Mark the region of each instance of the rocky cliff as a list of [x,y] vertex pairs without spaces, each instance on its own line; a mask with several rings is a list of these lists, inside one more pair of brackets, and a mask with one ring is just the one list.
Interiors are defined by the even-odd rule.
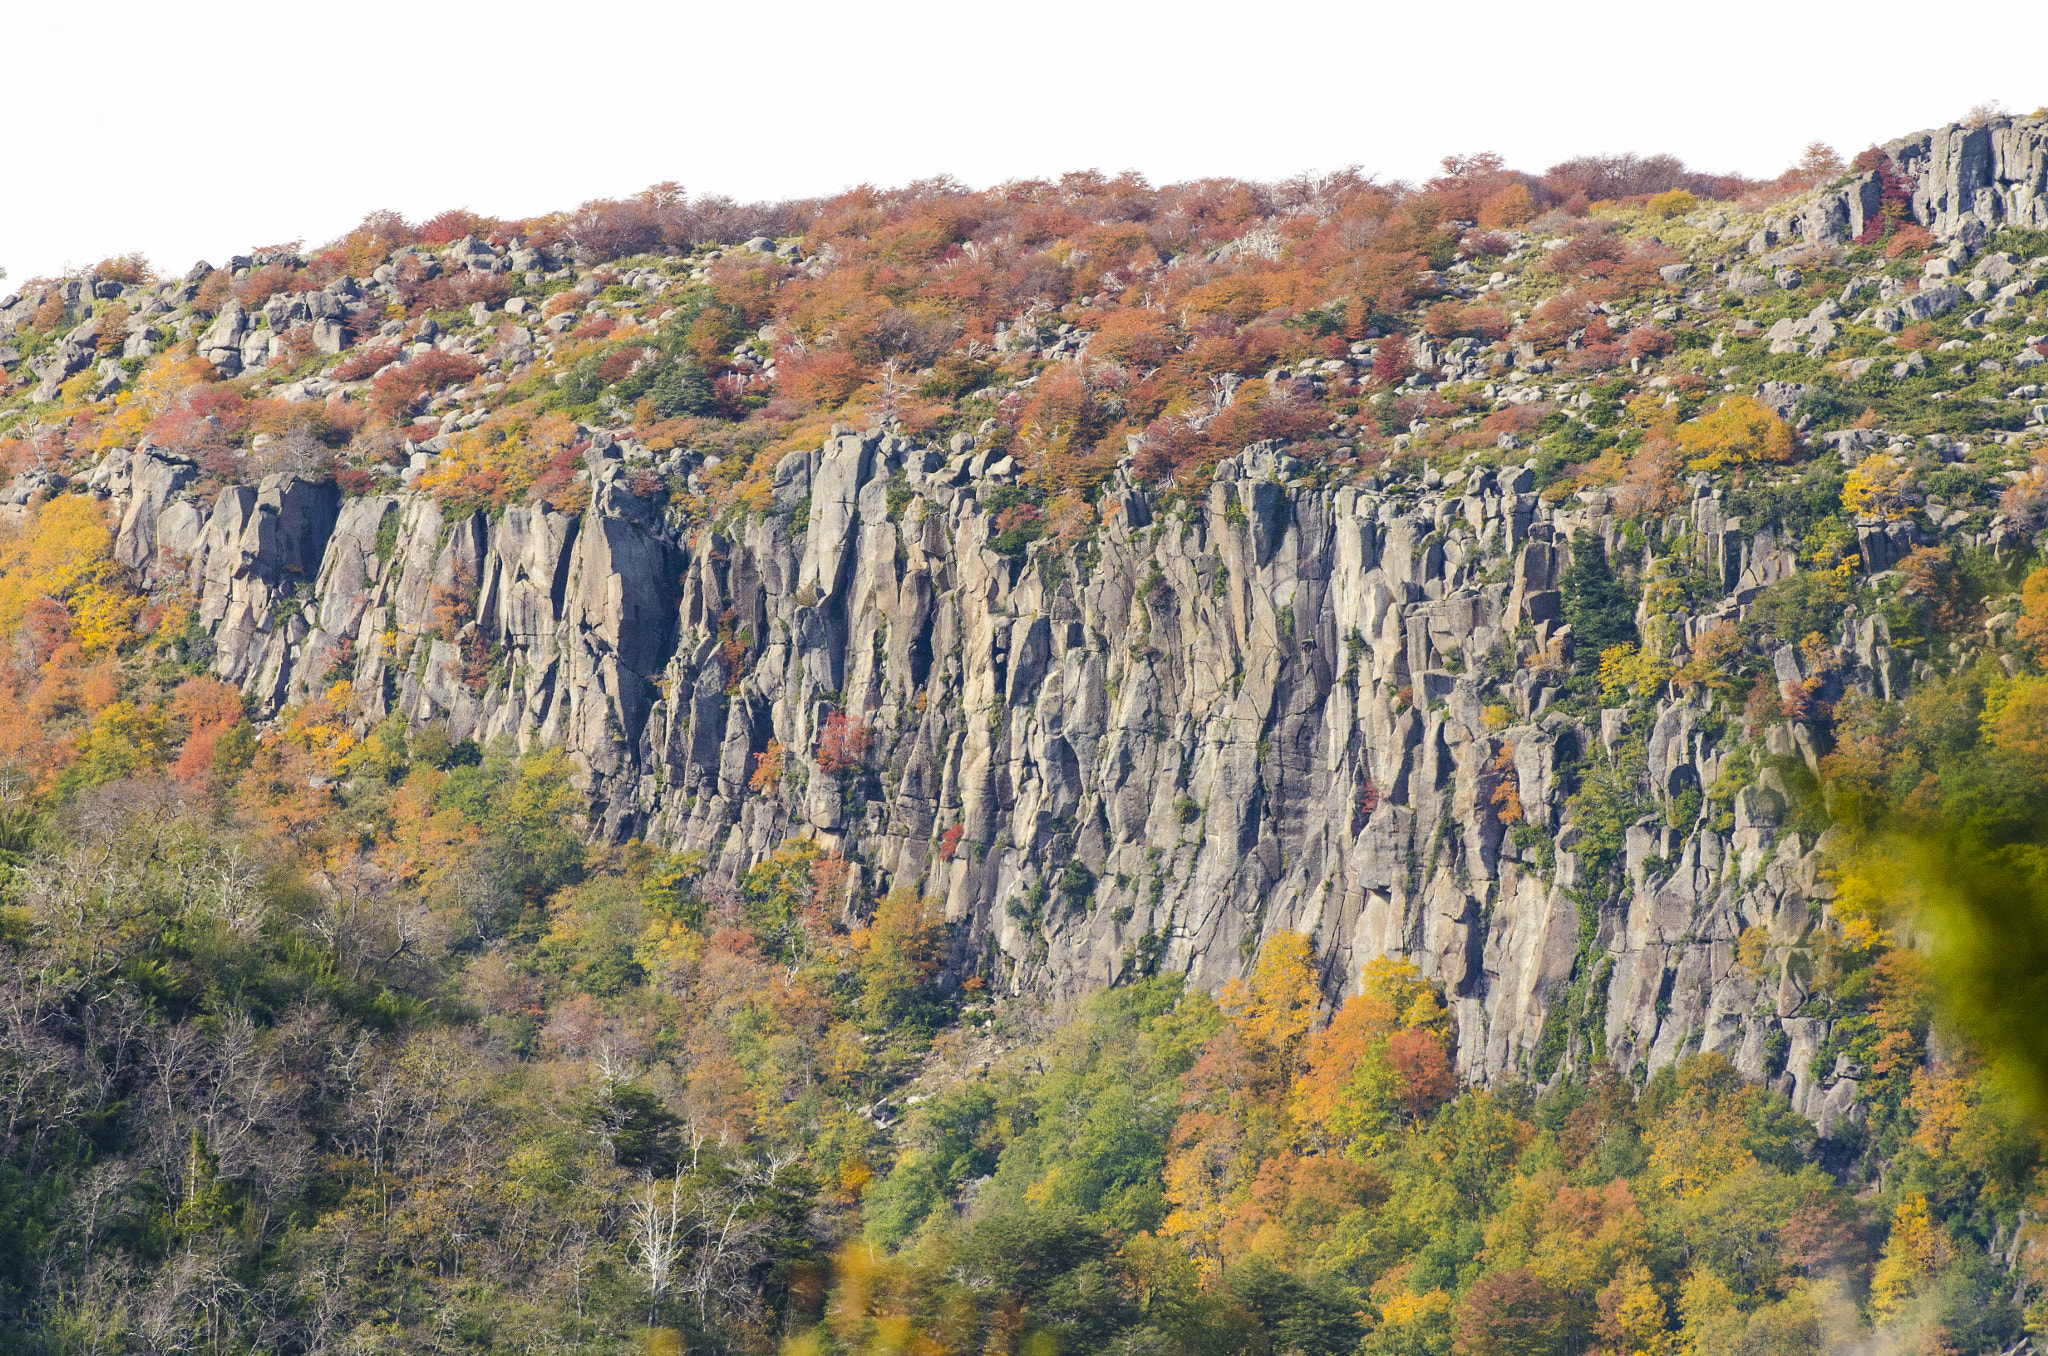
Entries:
[[[1249,448],[1198,498],[1161,499],[1118,478],[1100,532],[1081,549],[994,550],[987,510],[1015,470],[967,447],[949,456],[887,433],[844,434],[777,467],[774,509],[685,535],[627,486],[634,445],[599,440],[581,513],[522,507],[450,520],[424,495],[340,499],[332,485],[280,476],[220,494],[208,515],[172,497],[186,468],[152,453],[109,459],[99,480],[126,501],[120,549],[140,571],[193,594],[219,676],[243,685],[265,712],[348,680],[368,717],[444,722],[452,738],[561,742],[587,777],[594,831],[701,850],[728,881],[791,836],[818,836],[859,866],[870,889],[921,881],[961,924],[959,959],[1016,992],[1076,996],[1140,967],[1168,966],[1212,988],[1242,970],[1263,936],[1285,928],[1314,933],[1334,991],[1374,955],[1412,956],[1454,996],[1468,1077],[1543,1074],[1600,1050],[1624,1066],[1721,1049],[1821,1120],[1850,1104],[1852,1080],[1824,1091],[1806,1070],[1826,1023],[1796,1018],[1798,978],[1762,994],[1733,949],[1746,926],[1796,950],[1826,902],[1814,842],[1777,827],[1787,803],[1771,772],[1736,796],[1732,829],[1715,827],[1696,790],[1714,783],[1738,733],[1667,697],[1639,734],[1656,802],[1627,833],[1625,886],[1585,890],[1566,804],[1574,764],[1607,756],[1628,733],[1620,709],[1593,728],[1557,713],[1561,579],[1576,532],[1622,550],[1602,495],[1564,509],[1538,502],[1527,468],[1332,489],[1270,445]],[[1662,522],[1664,537],[1722,579],[1726,598],[1679,629],[1694,636],[1794,566],[1767,533],[1746,536],[1702,478],[1696,500]],[[1841,635],[1824,681],[1893,691],[1881,623]],[[814,758],[831,712],[856,716],[875,739],[863,769],[833,777]],[[749,793],[750,772],[774,740],[788,761],[780,794]],[[1522,847],[1503,822],[1504,783],[1520,803]],[[1811,754],[1800,727],[1778,726],[1770,740]],[[1788,648],[1776,660],[1798,682],[1803,660]]]

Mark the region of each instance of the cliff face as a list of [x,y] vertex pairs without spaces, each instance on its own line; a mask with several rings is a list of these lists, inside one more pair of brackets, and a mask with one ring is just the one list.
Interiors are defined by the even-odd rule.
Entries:
[[[1825,900],[1812,843],[1777,827],[1786,803],[1770,772],[1736,797],[1732,833],[1670,814],[1671,803],[1716,780],[1735,734],[1708,730],[1697,707],[1668,699],[1637,727],[1656,803],[1626,834],[1626,885],[1583,891],[1564,769],[1606,757],[1630,734],[1619,710],[1594,730],[1547,708],[1560,677],[1539,660],[1561,630],[1559,588],[1575,530],[1617,540],[1602,495],[1540,505],[1526,469],[1383,491],[1320,487],[1283,453],[1260,444],[1225,465],[1202,500],[1166,503],[1117,479],[1093,537],[1073,549],[993,550],[988,502],[1014,474],[1006,460],[873,434],[840,436],[777,467],[772,510],[687,534],[629,488],[632,444],[593,450],[588,502],[577,515],[526,506],[449,521],[426,495],[340,499],[333,486],[280,477],[221,493],[208,516],[173,496],[190,468],[148,452],[103,463],[97,483],[125,500],[122,556],[160,586],[187,586],[211,635],[213,668],[271,711],[346,678],[369,717],[444,722],[451,737],[563,744],[586,775],[594,831],[704,851],[713,880],[730,881],[789,837],[815,836],[847,855],[868,890],[921,882],[960,924],[958,961],[1013,991],[1071,998],[1140,967],[1167,966],[1210,988],[1243,971],[1262,938],[1282,928],[1313,932],[1336,993],[1375,955],[1409,955],[1454,998],[1467,1077],[1535,1076],[1603,1050],[1622,1066],[1721,1049],[1823,1122],[1848,1107],[1855,1083],[1808,1076],[1826,1023],[1791,1018],[1802,992],[1760,992],[1734,950],[1749,925],[1795,954]],[[1705,485],[1661,530],[1727,589],[1715,613],[1677,619],[1689,639],[1794,566],[1766,531],[1747,538]],[[1846,631],[1827,684],[1892,690],[1881,628]],[[831,712],[857,716],[875,736],[864,770],[832,777],[815,760]],[[772,739],[787,752],[778,794],[750,793],[749,776]],[[1799,726],[1777,726],[1772,748],[1811,753]],[[1528,826],[1519,848],[1502,813],[1514,797]]]
[[2048,229],[2048,126],[2039,118],[1999,118],[1978,125],[1954,124],[1887,143],[1884,148],[1913,186],[1912,210],[1915,217],[1941,238],[2008,227]]

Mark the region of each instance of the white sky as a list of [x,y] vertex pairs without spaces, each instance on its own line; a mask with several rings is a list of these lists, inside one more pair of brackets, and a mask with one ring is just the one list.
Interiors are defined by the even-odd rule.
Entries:
[[1267,179],[1354,164],[1385,179],[1427,177],[1443,154],[1495,150],[1529,171],[1581,152],[1672,152],[1699,169],[1773,175],[1816,138],[1844,151],[1951,120],[1990,98],[2023,113],[2048,102],[2048,5],[2038,0],[1979,0],[1952,31],[1927,9],[1732,0],[1712,6],[1475,0],[1169,6],[1092,0],[983,5],[949,2],[649,4],[610,0],[546,5],[357,0],[253,6],[115,3],[11,5],[0,18],[13,151],[0,182],[0,264],[16,282],[139,248],[167,272],[292,237],[319,244],[384,206],[418,219],[453,206],[514,218],[632,192],[661,179],[745,199],[815,195],[948,173],[973,186],[1082,168],[1138,169],[1156,183],[1221,174]]

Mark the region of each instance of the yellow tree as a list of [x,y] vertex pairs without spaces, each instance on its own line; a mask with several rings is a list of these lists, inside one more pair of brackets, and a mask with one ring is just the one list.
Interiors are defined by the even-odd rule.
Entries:
[[1299,933],[1285,932],[1269,938],[1248,978],[1230,981],[1218,1001],[1229,1023],[1205,1048],[1183,1081],[1182,1113],[1174,1129],[1164,1173],[1166,1196],[1172,1207],[1163,1230],[1183,1243],[1208,1269],[1222,1265],[1217,1240],[1266,1159],[1288,1147],[1293,1135],[1284,1103],[1289,1080],[1320,1003],[1309,940]]
[[1896,1314],[1918,1290],[1923,1282],[1943,1272],[1952,1256],[1952,1246],[1946,1232],[1930,1217],[1925,1196],[1911,1192],[1899,1202],[1881,1258],[1872,1277],[1871,1300],[1872,1310],[1883,1318]]
[[1747,395],[1732,395],[1700,417],[1679,427],[1676,437],[1689,459],[1689,470],[1716,472],[1752,463],[1781,463],[1790,460],[1794,446],[1790,428],[1771,410]]

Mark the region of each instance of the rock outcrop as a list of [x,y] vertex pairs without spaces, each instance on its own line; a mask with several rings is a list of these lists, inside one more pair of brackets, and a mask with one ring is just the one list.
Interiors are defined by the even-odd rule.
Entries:
[[[1541,1077],[1599,1053],[1625,1066],[1719,1049],[1820,1117],[1828,1095],[1799,1059],[1826,1036],[1736,961],[1740,933],[1765,928],[1791,976],[1827,896],[1813,842],[1781,829],[1788,798],[1767,771],[1718,829],[1700,803],[1733,751],[1733,735],[1671,699],[1631,730],[1618,710],[1593,729],[1557,711],[1561,581],[1578,531],[1620,548],[1603,501],[1539,504],[1525,468],[1386,489],[1326,488],[1268,444],[1225,463],[1202,500],[1166,503],[1119,477],[1105,492],[1101,525],[1076,549],[997,549],[985,456],[848,433],[775,469],[772,507],[685,534],[632,488],[620,446],[594,450],[581,511],[528,505],[452,518],[424,494],[341,499],[333,486],[281,476],[222,492],[204,518],[178,495],[191,469],[152,451],[121,459],[105,489],[127,497],[119,558],[159,580],[182,575],[213,642],[212,667],[270,711],[348,680],[367,718],[443,723],[452,738],[561,744],[581,769],[594,833],[703,851],[713,880],[731,881],[791,836],[815,836],[854,862],[870,890],[909,883],[943,896],[958,933],[956,961],[1012,991],[1068,998],[1161,965],[1212,988],[1241,972],[1265,935],[1288,928],[1315,935],[1334,994],[1374,955],[1412,956],[1453,997],[1468,1078]],[[1797,566],[1766,532],[1746,535],[1705,486],[1664,529],[1729,589],[1716,613],[1681,621],[1693,637]],[[1654,801],[1627,834],[1624,884],[1614,891],[1587,876],[1566,802],[1588,759],[1644,758]],[[1787,649],[1790,677],[1894,691],[1881,623],[1844,634],[1833,673],[1809,676]],[[833,712],[859,719],[874,739],[865,767],[833,776],[815,756]],[[748,781],[772,741],[786,752],[780,790],[759,795]],[[1801,750],[1803,731],[1780,726],[1771,738]]]
[[1915,217],[1942,239],[2009,228],[2048,229],[2048,117],[2000,117],[1975,125],[1955,124],[1890,142],[1883,148],[1913,184],[1912,209]]

